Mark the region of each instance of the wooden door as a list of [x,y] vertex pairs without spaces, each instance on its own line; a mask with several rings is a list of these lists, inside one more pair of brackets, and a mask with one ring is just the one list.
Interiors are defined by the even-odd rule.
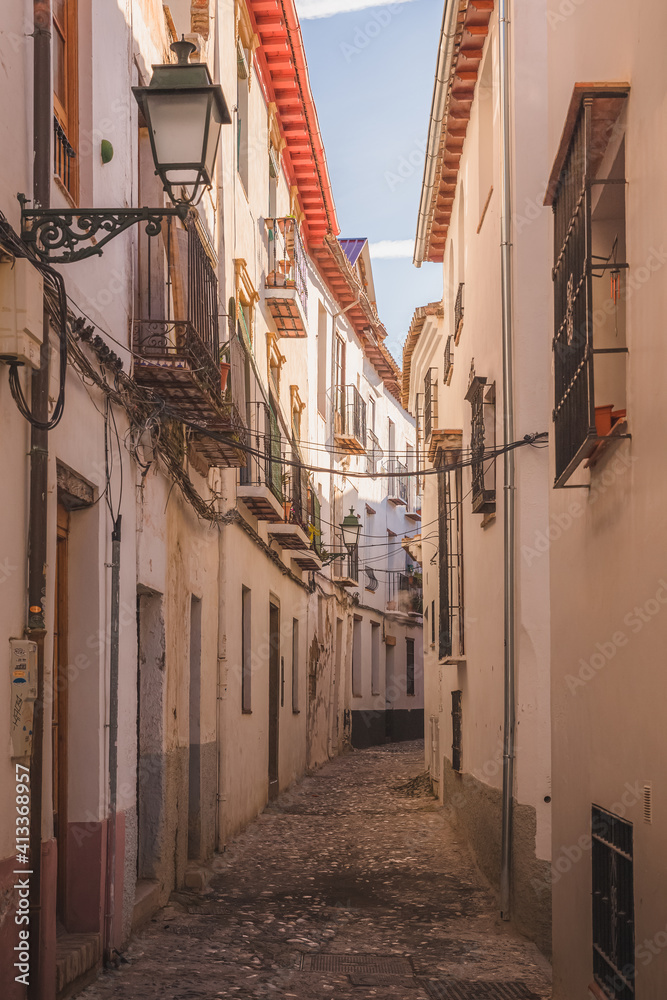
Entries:
[[68,549],[69,515],[66,509],[59,504],[57,519],[57,534],[54,635],[53,684],[52,738],[53,822],[58,854],[57,871],[57,914],[59,919],[64,921],[65,907],[67,829],[67,790],[68,702],[67,675],[68,655]]

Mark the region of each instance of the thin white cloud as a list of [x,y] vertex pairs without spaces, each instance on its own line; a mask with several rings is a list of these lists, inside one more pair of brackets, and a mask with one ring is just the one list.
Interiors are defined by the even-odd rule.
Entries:
[[414,240],[408,239],[406,240],[384,240],[369,244],[370,254],[373,259],[412,259],[414,251]]
[[359,11],[378,6],[388,6],[390,2],[395,3],[401,3],[414,2],[414,0],[297,0],[297,11],[301,20],[325,18],[339,14]]

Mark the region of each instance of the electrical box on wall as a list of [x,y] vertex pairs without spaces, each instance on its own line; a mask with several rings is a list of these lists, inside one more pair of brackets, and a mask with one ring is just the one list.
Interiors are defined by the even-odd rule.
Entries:
[[40,361],[40,348],[43,337],[43,277],[31,262],[22,258],[11,260],[0,260],[0,361],[13,360],[38,369]]
[[11,712],[10,723],[12,742],[12,757],[18,759],[30,756],[32,744],[32,734],[34,703],[37,696],[37,646],[35,642],[19,639],[10,639],[10,708]]

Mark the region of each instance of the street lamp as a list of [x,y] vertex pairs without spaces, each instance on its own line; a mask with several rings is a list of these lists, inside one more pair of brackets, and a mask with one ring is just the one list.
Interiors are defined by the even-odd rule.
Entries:
[[150,86],[132,88],[148,127],[155,168],[174,207],[126,209],[53,209],[27,208],[27,199],[20,194],[22,238],[41,259],[53,263],[69,263],[102,253],[102,247],[117,235],[137,223],[145,222],[147,235],[156,236],[161,232],[163,219],[170,216],[186,217],[190,209],[212,184],[221,126],[232,121],[221,87],[213,83],[207,66],[203,63],[189,63],[189,57],[197,48],[183,38],[170,46],[179,62],[154,66]]
[[346,515],[340,527],[344,544],[349,556],[353,556],[358,546],[359,538],[361,527],[361,523],[352,506],[348,515]]
[[156,170],[170,199],[175,205],[196,203],[205,189],[212,187],[215,162],[222,124],[231,124],[231,117],[221,87],[213,83],[206,63],[189,63],[190,56],[197,47],[183,38],[170,46],[178,57],[178,64],[153,65],[153,75],[148,87],[132,87],[133,93],[143,113],[148,129]]

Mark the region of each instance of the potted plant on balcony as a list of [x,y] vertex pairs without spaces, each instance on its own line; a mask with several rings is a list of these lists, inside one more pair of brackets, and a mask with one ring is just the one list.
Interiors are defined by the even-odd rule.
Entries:
[[229,343],[227,342],[220,350],[220,362],[221,384],[221,393],[224,395],[226,391],[228,379],[231,367],[229,360]]

